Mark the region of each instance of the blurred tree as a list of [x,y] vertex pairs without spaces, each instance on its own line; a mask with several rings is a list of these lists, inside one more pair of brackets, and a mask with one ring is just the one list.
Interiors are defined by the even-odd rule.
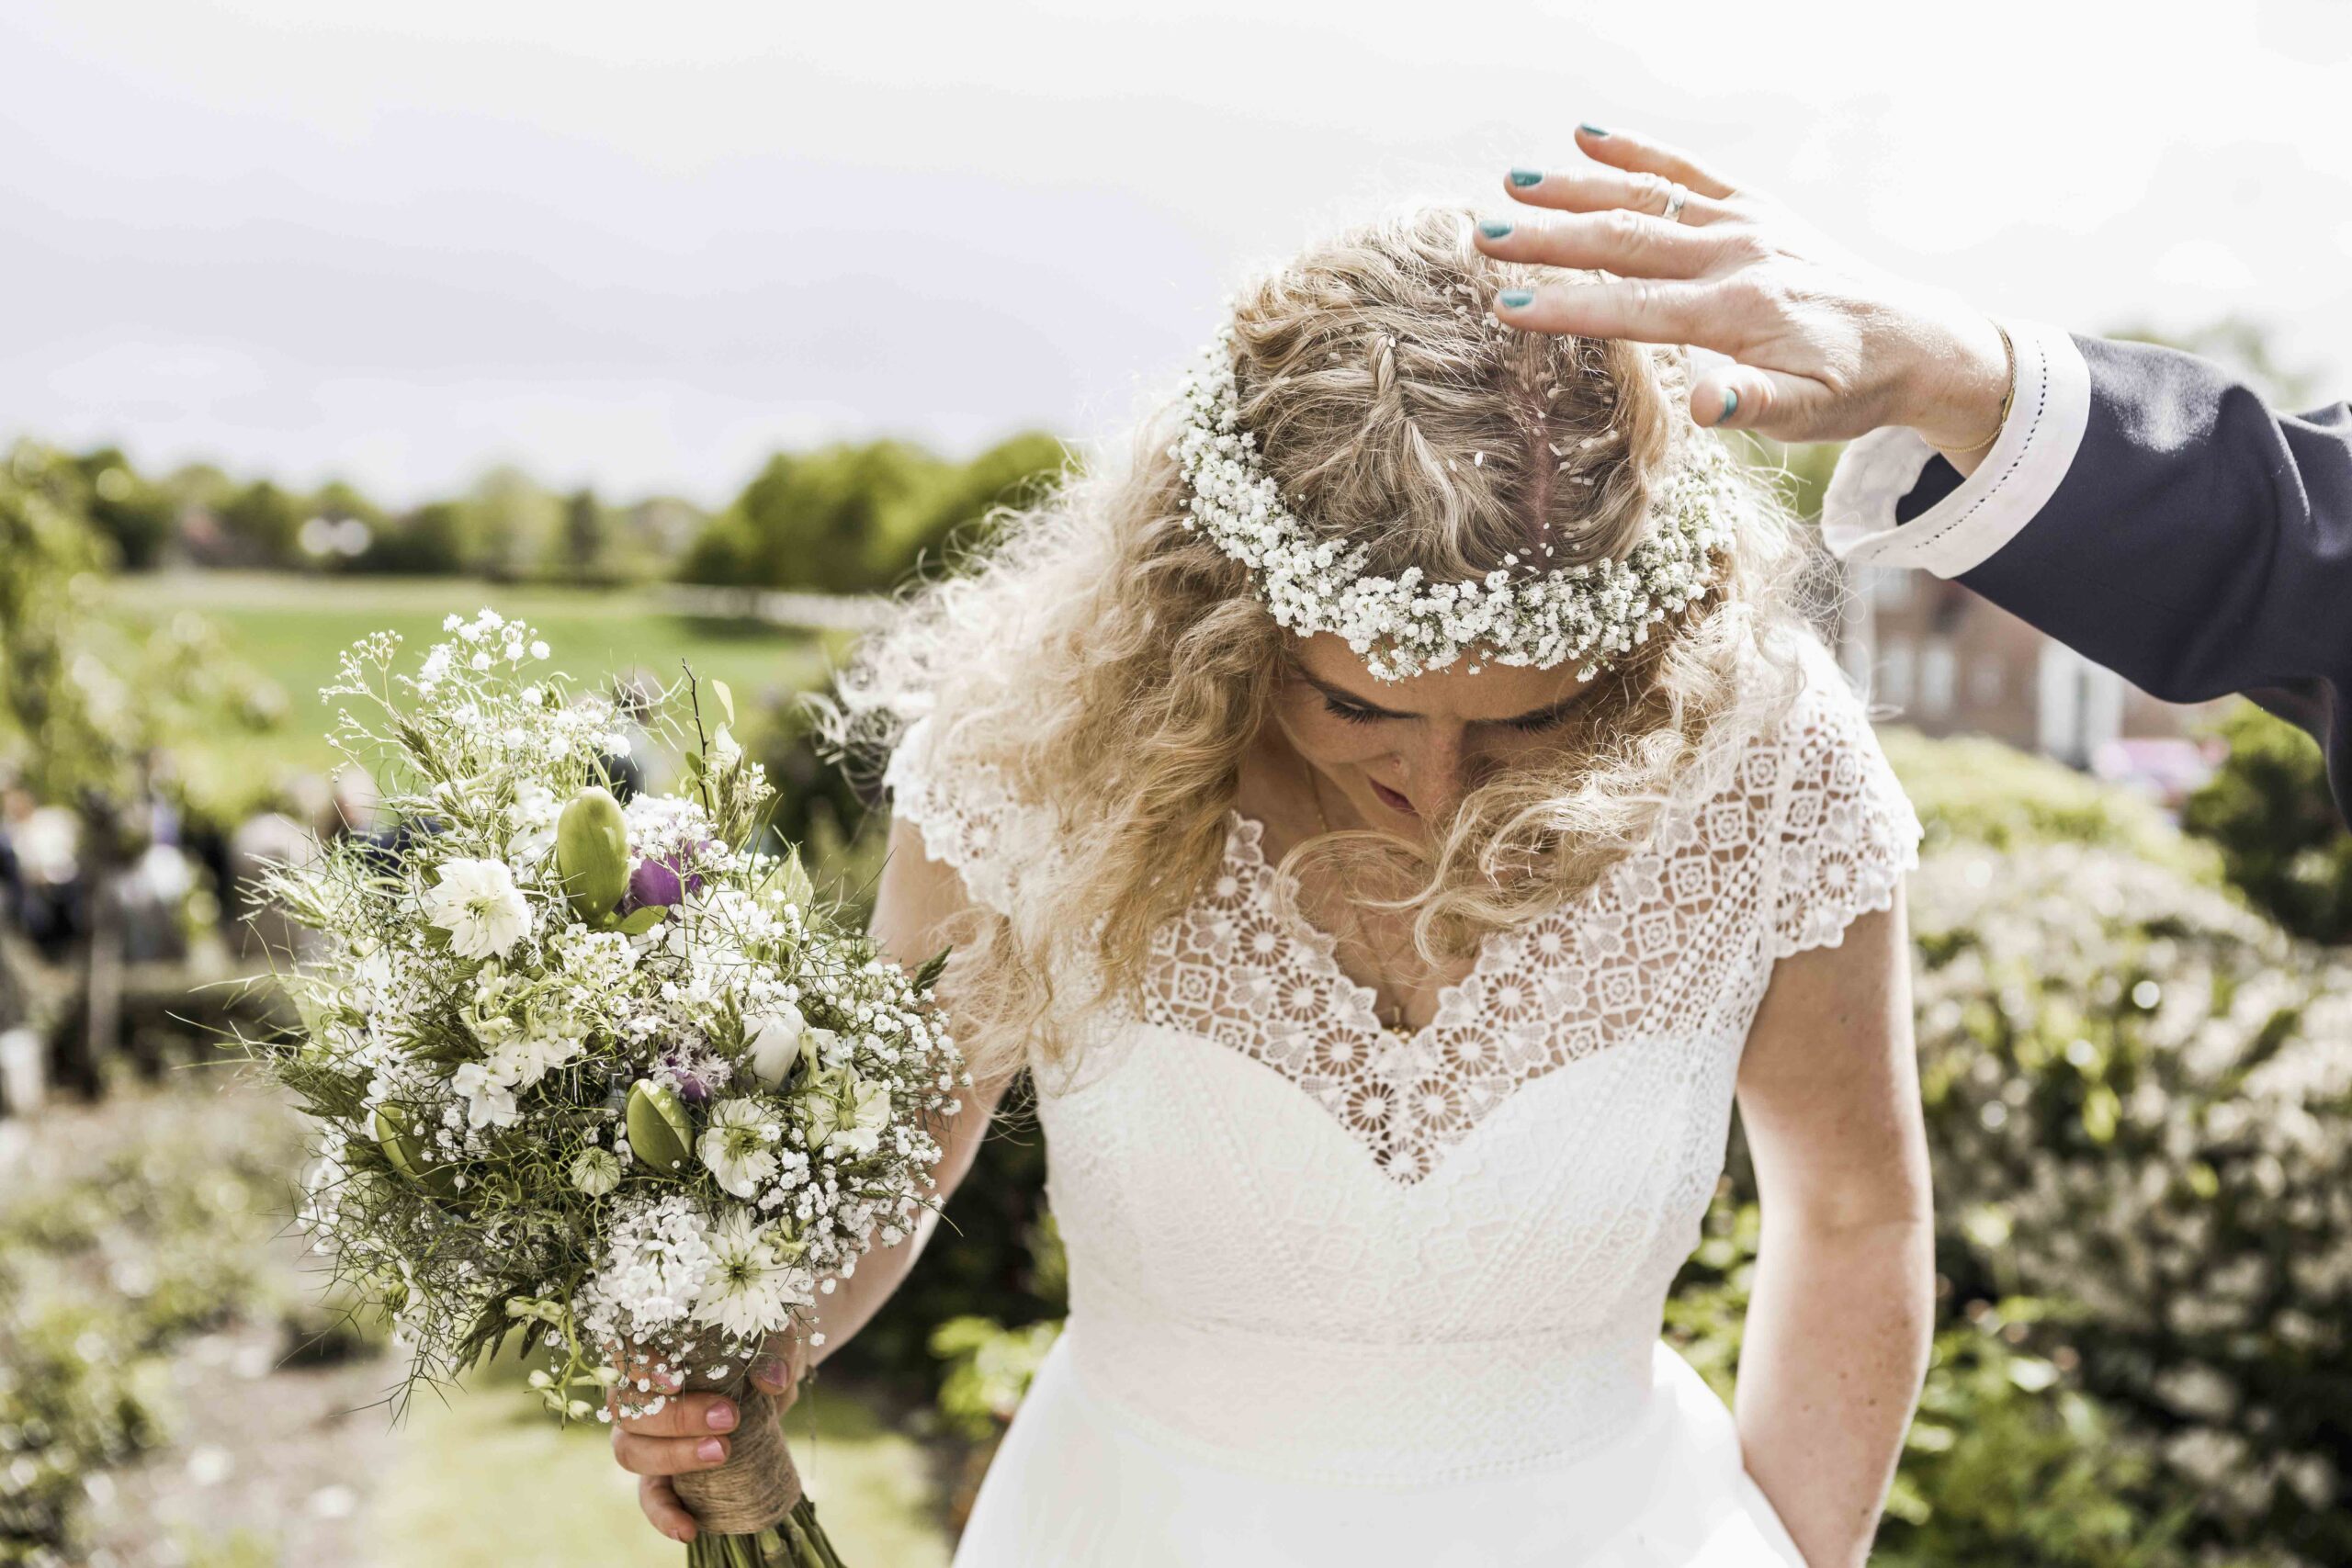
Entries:
[[518,468],[503,464],[482,474],[461,504],[467,568],[495,578],[510,580],[528,576],[554,555],[563,525],[563,503]]
[[905,536],[892,544],[882,564],[881,586],[890,586],[908,571],[951,564],[959,551],[986,545],[993,531],[991,525],[998,507],[1023,507],[1040,499],[1070,459],[1069,452],[1057,438],[1042,432],[1023,432],[989,448],[950,474],[928,503],[916,513]]
[[856,446],[838,444],[806,454],[776,454],[696,542],[681,568],[681,576],[693,581],[851,592],[875,588],[894,517],[927,496],[939,483],[940,462],[916,446],[892,440]]
[[299,560],[298,535],[306,512],[298,500],[267,479],[260,479],[237,491],[215,510],[221,529],[243,561],[252,565],[290,566]]
[[549,574],[569,581],[601,578],[605,574],[611,534],[605,513],[593,489],[583,488],[565,499],[558,547],[548,563]]
[[106,446],[84,454],[74,461],[87,486],[87,513],[90,521],[111,544],[118,562],[127,570],[142,570],[151,568],[174,530],[177,508],[168,492],[140,476],[119,447]]
[[2352,940],[2352,838],[2332,807],[2321,750],[2309,734],[2248,703],[2233,706],[2218,727],[2230,750],[2219,771],[2184,804],[2183,826],[2220,847],[2228,879],[2289,930],[2309,939],[2333,944]]
[[354,570],[387,574],[439,575],[458,573],[465,566],[463,510],[457,502],[433,502],[379,525],[368,549],[351,564]]
[[835,445],[808,454],[777,454],[729,508],[708,525],[683,561],[679,574],[685,581],[847,592],[886,589],[919,561],[935,560],[967,525],[978,522],[996,503],[1025,496],[1035,482],[1063,466],[1065,449],[1050,436],[1028,432],[996,446],[967,463],[947,462],[909,443],[885,440],[859,446]]

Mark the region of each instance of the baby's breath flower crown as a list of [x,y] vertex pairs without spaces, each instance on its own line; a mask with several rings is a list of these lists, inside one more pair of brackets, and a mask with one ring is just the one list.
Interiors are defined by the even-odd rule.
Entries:
[[1301,636],[1328,631],[1343,637],[1380,680],[1400,680],[1449,666],[1464,654],[1503,664],[1545,668],[1574,660],[1587,680],[1645,641],[1652,628],[1705,596],[1716,579],[1718,552],[1728,549],[1734,460],[1717,441],[1682,440],[1677,465],[1658,497],[1656,526],[1622,558],[1557,566],[1536,574],[1519,572],[1516,554],[1484,577],[1452,582],[1430,581],[1414,567],[1391,579],[1364,571],[1368,547],[1317,536],[1287,507],[1257,457],[1254,434],[1241,428],[1229,315],[1182,382],[1185,424],[1170,448],[1191,492],[1184,526],[1205,533],[1226,554],[1251,567],[1255,586],[1279,624]]

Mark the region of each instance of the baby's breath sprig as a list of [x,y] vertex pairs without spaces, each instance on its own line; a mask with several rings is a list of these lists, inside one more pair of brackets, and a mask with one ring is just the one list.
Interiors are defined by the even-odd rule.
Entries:
[[1391,578],[1366,572],[1367,547],[1316,536],[1283,502],[1276,483],[1259,462],[1253,433],[1241,429],[1230,317],[1220,324],[1183,384],[1185,425],[1170,447],[1190,491],[1184,526],[1204,533],[1227,554],[1250,567],[1258,591],[1281,626],[1302,635],[1329,631],[1343,637],[1378,679],[1397,680],[1450,666],[1466,652],[1482,660],[1543,669],[1575,660],[1586,680],[1645,641],[1653,628],[1705,596],[1715,583],[1719,552],[1728,549],[1732,460],[1717,442],[1690,439],[1658,501],[1655,526],[1624,558],[1538,569],[1514,556],[1480,579],[1434,583],[1413,567]]

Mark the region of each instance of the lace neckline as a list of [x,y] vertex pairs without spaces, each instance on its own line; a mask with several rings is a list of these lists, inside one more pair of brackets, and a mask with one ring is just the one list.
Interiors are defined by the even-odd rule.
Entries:
[[[1388,1025],[1380,1019],[1377,990],[1356,980],[1337,960],[1337,935],[1308,921],[1302,913],[1284,912],[1272,886],[1279,874],[1261,846],[1266,825],[1260,819],[1231,807],[1227,807],[1227,860],[1262,884],[1271,908],[1281,917],[1285,932],[1358,1016],[1351,1021],[1374,1036],[1396,1043],[1411,1054],[1421,1056],[1433,1049],[1437,1037],[1474,989],[1482,984],[1500,945],[1491,931],[1481,937],[1470,968],[1459,978],[1440,988],[1428,1022],[1413,1029]],[[1557,918],[1554,910],[1531,922],[1531,928]]]

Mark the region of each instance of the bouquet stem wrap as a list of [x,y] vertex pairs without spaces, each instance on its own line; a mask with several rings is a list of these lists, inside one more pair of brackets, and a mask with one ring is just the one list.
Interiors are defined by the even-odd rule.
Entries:
[[734,1404],[739,1413],[727,1462],[716,1469],[678,1474],[672,1483],[681,1502],[695,1516],[699,1529],[688,1552],[688,1568],[844,1568],[817,1518],[786,1445],[776,1400],[752,1381],[747,1371],[737,1367],[715,1376],[689,1371],[683,1392],[718,1393]]
[[683,1473],[673,1478],[674,1490],[705,1530],[724,1535],[753,1535],[775,1526],[803,1500],[803,1488],[784,1440],[776,1401],[740,1371],[719,1382],[691,1375],[685,1383],[686,1391],[719,1393],[734,1404],[739,1414],[728,1461],[718,1469]]

